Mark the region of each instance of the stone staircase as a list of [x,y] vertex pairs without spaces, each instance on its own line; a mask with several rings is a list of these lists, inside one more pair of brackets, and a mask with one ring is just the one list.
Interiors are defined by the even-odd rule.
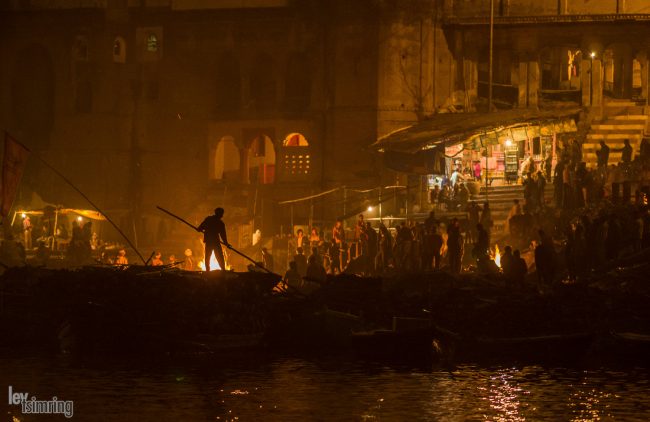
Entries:
[[[524,205],[524,201],[523,186],[519,185],[504,185],[500,186],[490,186],[487,191],[487,195],[492,213],[494,224],[493,232],[500,233],[503,229],[509,212],[513,204],[514,199],[519,199],[520,204]],[[544,194],[545,203],[552,204],[553,196],[553,186],[551,182],[547,181]],[[479,195],[472,195],[471,200],[477,202],[481,205],[486,201],[486,187],[482,186]]]
[[592,122],[590,130],[582,147],[583,159],[587,164],[587,168],[594,168],[598,165],[596,153],[600,148],[599,143],[603,139],[610,148],[609,164],[617,164],[621,159],[621,152],[615,150],[623,148],[625,138],[629,140],[635,155],[639,153],[641,141],[646,127],[648,116],[644,114],[643,107],[631,101],[610,101],[605,105],[604,118],[600,121]]

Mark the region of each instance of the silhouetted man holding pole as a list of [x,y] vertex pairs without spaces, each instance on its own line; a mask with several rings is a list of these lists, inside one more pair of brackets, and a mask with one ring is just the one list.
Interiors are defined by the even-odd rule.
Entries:
[[225,261],[221,245],[222,243],[229,247],[231,247],[227,240],[226,229],[225,225],[222,219],[224,213],[224,209],[219,207],[214,210],[214,214],[205,218],[203,222],[199,226],[197,230],[204,233],[205,253],[205,263],[206,271],[210,272],[210,258],[213,252],[214,253],[221,270],[225,270]]

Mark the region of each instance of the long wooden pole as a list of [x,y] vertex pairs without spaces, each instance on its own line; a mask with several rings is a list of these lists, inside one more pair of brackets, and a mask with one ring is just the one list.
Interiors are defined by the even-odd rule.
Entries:
[[493,90],[493,49],[494,27],[494,0],[490,0],[490,11],[489,34],[489,60],[488,93],[488,113],[492,112]]
[[[236,249],[229,244],[225,244],[226,247],[249,261],[260,268],[267,272],[271,274],[278,275],[257,262],[248,256],[241,252]],[[156,208],[174,218],[182,222],[197,231],[201,232],[198,228],[179,216],[174,214],[167,210],[159,206],[156,207]],[[216,239],[220,244],[223,243]]]
[[87,196],[78,188],[64,175],[37,154],[31,151],[23,145],[30,153],[31,155],[35,157],[40,161],[53,172],[63,180],[78,193],[94,208],[102,215],[106,218],[106,219],[118,232],[126,241],[129,245],[136,253],[143,263],[146,265],[146,260],[131,241],[122,231],[112,219],[104,212]]

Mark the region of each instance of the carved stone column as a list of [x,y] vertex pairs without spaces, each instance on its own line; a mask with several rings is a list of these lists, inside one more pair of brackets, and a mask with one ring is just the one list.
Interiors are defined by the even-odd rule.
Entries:
[[528,105],[528,93],[527,89],[528,81],[528,61],[524,57],[520,56],[519,63],[518,93],[518,108],[526,108]]
[[591,106],[591,80],[592,82],[591,75],[592,71],[591,66],[591,60],[588,58],[582,58],[580,66],[581,88],[582,106]]
[[592,73],[591,71],[592,79],[592,99],[591,103],[592,107],[603,107],[603,90],[604,86],[603,69],[602,58],[598,56],[593,58],[592,63]]
[[250,146],[244,146],[239,148],[240,162],[240,182],[243,184],[250,184],[249,164]]
[[539,62],[537,57],[536,57],[528,62],[528,82],[527,86],[528,96],[528,108],[538,108],[538,103],[540,84],[540,79]]
[[645,101],[646,106],[648,103],[648,92],[649,94],[648,85],[648,63],[649,65],[648,55],[647,51],[643,51],[638,53],[636,57],[640,64],[641,92],[641,96]]

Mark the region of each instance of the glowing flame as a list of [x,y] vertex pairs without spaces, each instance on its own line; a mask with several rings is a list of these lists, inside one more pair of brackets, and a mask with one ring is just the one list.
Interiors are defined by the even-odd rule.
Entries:
[[[211,270],[209,271],[220,270],[221,268],[215,256],[214,251],[213,251],[210,257],[210,266]],[[202,271],[206,271],[205,263],[202,259],[198,265]]]
[[500,268],[501,266],[501,256],[498,244],[495,244],[495,248],[494,259],[496,265]]

